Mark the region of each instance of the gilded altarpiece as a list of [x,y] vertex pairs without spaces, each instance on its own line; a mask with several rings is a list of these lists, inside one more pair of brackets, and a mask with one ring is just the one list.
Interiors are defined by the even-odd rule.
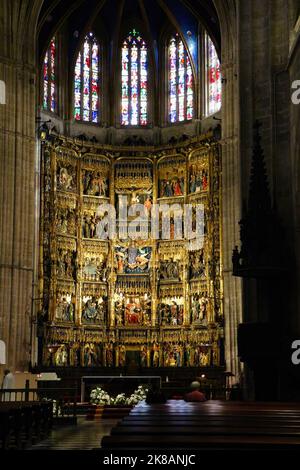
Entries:
[[[124,367],[132,362],[142,367],[222,366],[224,332],[222,298],[221,207],[220,193],[221,189],[220,157],[218,144],[210,140],[186,143],[176,149],[169,147],[155,150],[103,149],[95,145],[83,147],[74,141],[57,138],[44,144],[42,150],[40,288],[43,301],[39,320],[43,327],[43,365],[98,367]],[[191,209],[191,231],[196,227],[196,208],[200,205],[204,208],[203,233],[201,245],[190,240],[177,214],[183,214],[187,204]],[[115,223],[107,222],[109,215],[115,213]],[[139,213],[132,211],[133,204],[137,205]]]

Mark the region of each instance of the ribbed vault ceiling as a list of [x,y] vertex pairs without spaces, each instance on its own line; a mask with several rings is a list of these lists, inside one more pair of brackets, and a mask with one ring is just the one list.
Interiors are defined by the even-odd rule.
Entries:
[[70,39],[69,50],[70,56],[74,53],[83,35],[96,24],[101,25],[103,33],[111,44],[119,40],[124,28],[134,25],[145,31],[154,46],[168,29],[179,30],[189,46],[192,55],[197,53],[197,37],[199,21],[205,27],[215,43],[218,53],[220,49],[220,32],[218,18],[212,0],[45,0],[41,10],[38,23],[39,45],[39,56],[42,56],[51,37],[62,27],[68,31]]

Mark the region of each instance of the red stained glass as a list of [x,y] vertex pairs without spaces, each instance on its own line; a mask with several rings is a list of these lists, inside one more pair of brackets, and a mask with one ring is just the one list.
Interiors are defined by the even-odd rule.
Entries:
[[82,120],[88,122],[98,123],[100,119],[100,62],[99,45],[93,34],[94,33],[89,33],[85,38],[77,59],[74,76],[74,118],[77,120]]
[[147,125],[148,121],[147,110],[148,67],[147,48],[145,43],[139,33],[134,29],[123,43],[121,54],[121,121],[122,125]]
[[207,76],[206,83],[206,115],[210,115],[215,113],[219,111],[221,107],[221,80],[220,63],[214,44],[206,32],[205,39],[206,61],[206,72]]
[[57,95],[56,70],[57,66],[56,53],[56,38],[54,37],[50,42],[48,49],[45,55],[43,67],[43,78],[44,82],[43,91],[43,108],[48,111],[55,112],[57,111]]
[[170,39],[168,49],[168,85],[169,89],[168,94],[168,112],[169,120],[171,123],[193,119],[194,96],[193,87],[193,77],[192,70],[188,53],[183,43],[178,34]]

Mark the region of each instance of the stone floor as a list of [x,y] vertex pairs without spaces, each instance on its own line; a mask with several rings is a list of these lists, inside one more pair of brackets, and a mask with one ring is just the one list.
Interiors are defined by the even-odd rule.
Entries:
[[118,421],[114,419],[97,420],[93,421],[87,421],[83,415],[78,417],[77,425],[57,426],[54,428],[48,438],[31,447],[30,450],[84,450],[99,449],[102,437],[109,434],[112,428]]

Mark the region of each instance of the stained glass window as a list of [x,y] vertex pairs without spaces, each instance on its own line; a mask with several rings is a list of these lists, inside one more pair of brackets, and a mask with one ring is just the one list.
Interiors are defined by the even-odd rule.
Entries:
[[148,125],[148,54],[146,44],[138,32],[134,29],[123,43],[121,55],[121,121],[122,125]]
[[48,111],[55,112],[57,111],[57,80],[56,76],[57,72],[57,58],[56,60],[57,51],[56,38],[54,37],[50,40],[50,44],[46,52],[44,60],[43,73],[43,108]]
[[194,91],[192,67],[189,56],[183,42],[176,33],[176,36],[171,38],[168,48],[168,86],[169,90],[168,94],[169,98],[168,109],[169,121],[172,123],[180,121],[190,120],[193,118],[194,108]]
[[210,115],[215,113],[220,110],[221,106],[221,100],[222,94],[221,87],[221,80],[220,63],[215,47],[212,41],[209,36],[205,33],[205,40],[206,62],[206,115]]
[[100,49],[99,44],[93,33],[89,33],[85,38],[84,42],[78,55],[75,67],[74,80],[74,119],[87,122],[98,123],[100,119]]

